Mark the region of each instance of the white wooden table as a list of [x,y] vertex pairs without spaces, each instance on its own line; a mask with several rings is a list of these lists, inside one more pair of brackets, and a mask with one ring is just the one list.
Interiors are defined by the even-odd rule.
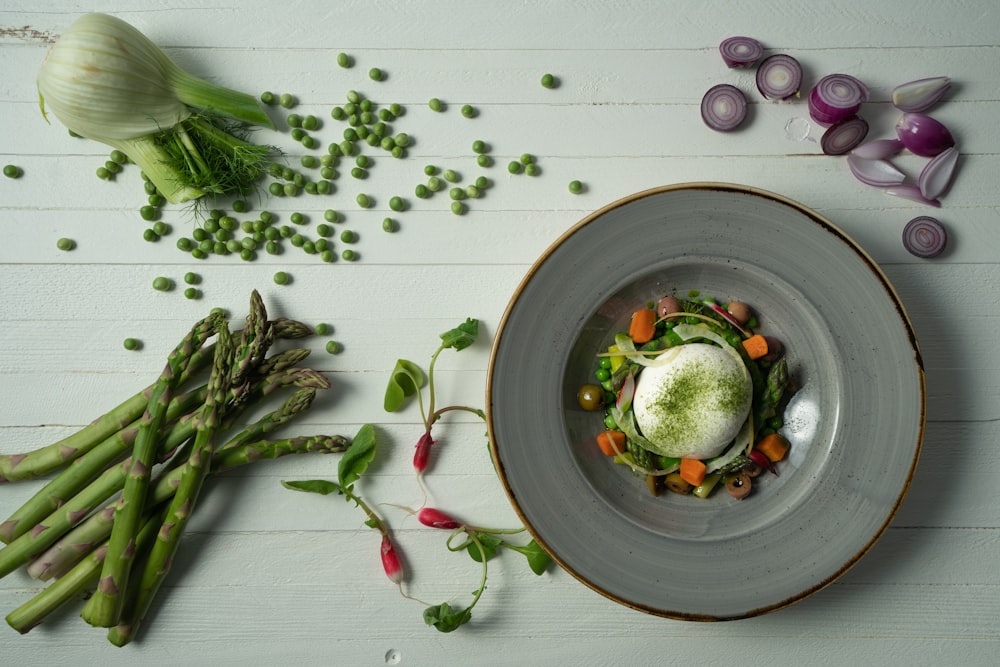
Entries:
[[[559,570],[537,578],[510,552],[491,562],[488,588],[470,624],[447,636],[424,625],[421,603],[402,597],[379,569],[377,534],[363,526],[360,512],[337,499],[288,492],[279,479],[335,478],[338,457],[305,456],[257,464],[214,480],[144,634],[120,650],[69,610],[22,637],[5,626],[1,662],[12,665],[95,664],[494,664],[996,664],[1000,635],[1000,501],[996,492],[1000,399],[1000,221],[997,176],[1000,166],[1000,8],[990,0],[945,1],[709,2],[494,3],[481,0],[197,3],[51,2],[9,0],[0,11],[0,159],[25,169],[20,180],[0,179],[0,322],[0,453],[15,453],[55,441],[153,380],[178,337],[213,305],[244,317],[250,289],[259,288],[273,313],[332,325],[343,352],[327,356],[320,338],[310,364],[328,373],[334,387],[293,430],[353,434],[363,422],[377,425],[381,450],[362,491],[373,503],[420,504],[409,455],[421,428],[414,408],[390,416],[382,410],[382,391],[397,357],[426,364],[441,332],[472,316],[482,320],[481,340],[471,349],[439,358],[439,402],[482,406],[490,340],[514,287],[532,262],[559,234],[593,209],[648,186],[699,180],[737,182],[772,190],[813,207],[846,230],[880,263],[897,288],[919,335],[927,371],[928,421],[921,465],[900,513],[873,550],[840,580],[812,597],[771,615],[720,624],[696,624],[653,617],[616,605]],[[107,184],[92,175],[108,152],[40,119],[33,79],[50,43],[83,9],[110,12],[136,25],[189,70],[236,89],[295,93],[302,112],[326,116],[351,88],[408,108],[397,125],[418,140],[404,161],[381,160],[362,185],[343,174],[337,194],[266,202],[279,215],[340,209],[359,236],[358,261],[324,264],[298,251],[247,263],[231,257],[196,262],[172,246],[196,222],[181,206],[165,210],[175,235],[156,244],[142,240],[142,192],[136,169]],[[722,37],[749,34],[804,63],[808,83],[829,72],[850,72],[870,84],[872,138],[891,136],[895,113],[886,100],[893,85],[926,76],[953,76],[956,90],[933,114],[953,128],[963,155],[959,176],[939,212],[856,183],[842,159],[821,156],[804,104],[761,104],[749,73],[725,69],[715,50]],[[481,424],[468,414],[443,421],[437,461],[426,481],[432,502],[480,525],[517,526],[517,520],[491,467]],[[406,554],[408,592],[424,601],[466,603],[478,580],[478,565],[446,550],[443,537],[392,506],[380,505]],[[491,144],[494,187],[461,218],[450,213],[444,196],[421,201],[411,195],[426,163],[477,175],[470,147],[476,138]],[[735,134],[715,134],[700,123],[698,105],[703,92],[720,81],[742,85],[753,101],[749,127]],[[899,241],[903,224],[920,214],[936,214],[952,231],[948,254],[929,262],[908,255]],[[187,270],[203,276],[201,301],[151,290],[154,276],[182,277]],[[40,588],[20,570],[0,581],[0,608],[6,614]],[[41,484],[0,486],[0,514],[7,515]],[[380,229],[392,193],[410,198],[395,235]],[[508,176],[505,164],[525,152],[538,156],[539,177]],[[352,199],[361,186],[378,197],[374,211],[360,211]],[[265,135],[293,156],[297,146],[285,135]],[[280,269],[293,274],[293,285],[275,286],[271,276]],[[318,135],[339,139],[340,125],[329,120]],[[443,115],[427,109],[431,96],[450,103]],[[465,120],[457,109],[466,102],[479,108],[478,117]],[[357,60],[352,70],[335,65],[340,50]],[[551,91],[538,84],[545,71],[562,81]],[[145,342],[140,353],[122,349],[128,335]],[[65,235],[79,244],[67,254],[54,246]],[[389,74],[377,85],[366,77],[373,65]],[[580,196],[566,188],[572,178],[588,185]]]

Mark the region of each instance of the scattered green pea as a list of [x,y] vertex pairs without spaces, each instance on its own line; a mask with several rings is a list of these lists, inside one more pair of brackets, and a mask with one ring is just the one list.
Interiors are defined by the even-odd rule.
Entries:
[[306,216],[300,212],[296,211],[291,213],[289,219],[293,224],[306,224],[307,220]]
[[569,182],[568,187],[569,191],[574,194],[580,194],[584,189],[582,182],[578,180],[573,180]]
[[400,212],[406,209],[406,203],[401,197],[397,196],[392,196],[389,201],[389,206],[393,211]]
[[449,190],[449,195],[452,200],[460,200],[465,198],[466,194],[462,188],[458,187],[454,187]]
[[189,287],[184,290],[184,297],[190,300],[195,300],[201,298],[201,291],[193,287]]
[[475,185],[479,190],[483,190],[487,189],[490,185],[490,180],[485,176],[480,176],[475,180]]
[[466,211],[466,207],[464,203],[460,201],[453,201],[451,205],[451,211],[456,215],[464,215]]
[[270,91],[265,91],[260,94],[260,101],[266,105],[273,105],[276,101],[276,97],[274,93]]
[[430,196],[430,192],[427,186],[423,184],[417,184],[414,189],[414,193],[416,197],[421,198],[426,198]]
[[382,220],[382,228],[384,232],[390,233],[394,233],[397,229],[397,223],[393,218],[387,217]]
[[161,276],[159,276],[153,279],[152,285],[153,289],[159,291],[170,291],[173,287],[173,281],[168,278]]
[[436,175],[439,171],[437,166],[430,164],[424,167],[424,171],[425,175],[430,176]]
[[[97,177],[103,180],[110,180],[112,176],[112,172],[103,166],[99,167],[95,170]],[[12,178],[18,178],[20,174],[8,177]],[[5,175],[7,175],[6,171],[7,171],[5,166]]]
[[328,335],[332,332],[332,328],[329,324],[325,323],[319,323],[314,326],[314,333],[317,335]]
[[[320,174],[321,178],[331,180],[336,179],[338,174],[336,170],[331,166],[325,166],[320,169]],[[326,185],[329,187],[329,184]]]
[[441,100],[435,97],[430,99],[428,103],[429,107],[432,111],[439,112],[443,110],[444,106]]
[[150,221],[155,220],[158,214],[158,210],[154,207],[150,205],[146,205],[139,209],[139,213],[143,220]]
[[557,87],[559,81],[550,73],[546,73],[542,75],[540,80],[541,84],[544,88],[551,89]]
[[[19,167],[12,164],[8,164],[3,167],[3,172],[4,176],[10,178],[15,179],[20,178],[23,174],[23,170]],[[100,172],[98,169],[98,176],[104,178],[106,177],[100,176]]]
[[407,133],[398,133],[393,139],[393,141],[395,146],[404,148],[410,145],[411,139]]
[[481,154],[488,152],[488,146],[484,141],[480,140],[475,140],[472,144],[472,149],[474,153]]
[[300,187],[293,183],[286,183],[283,187],[284,195],[291,197],[297,196],[300,192]]
[[341,120],[345,119],[347,115],[342,107],[337,106],[332,108],[330,114],[333,119],[337,120]]
[[472,105],[466,104],[461,107],[461,115],[467,118],[471,118],[477,115],[477,111]]
[[246,201],[241,199],[237,199],[232,202],[231,207],[234,212],[240,213],[244,213],[250,210],[250,205]]
[[527,175],[532,177],[537,175],[540,171],[539,167],[533,163],[525,165],[524,172]]
[[282,93],[278,99],[278,102],[280,106],[287,109],[294,107],[297,103],[297,99],[292,95],[288,93]]
[[187,272],[184,276],[184,282],[189,285],[196,285],[201,282],[201,278],[199,274],[192,272]]
[[317,252],[314,242],[310,240],[306,240],[302,245],[302,249],[305,253],[310,254],[314,254]]
[[318,159],[312,155],[303,155],[300,159],[301,165],[305,168],[315,168],[319,163]]
[[465,189],[465,193],[468,198],[478,198],[481,193],[479,188],[474,185],[468,185]]
[[153,229],[149,228],[144,230],[143,235],[144,240],[148,242],[155,242],[159,241],[160,237]]
[[286,116],[286,121],[287,125],[291,128],[302,128],[303,124],[303,117],[299,114],[293,113]]
[[341,348],[339,343],[331,340],[327,342],[325,347],[326,351],[330,354],[335,354],[339,353]]
[[405,157],[405,149],[400,146],[394,146],[390,152],[393,157],[398,159]]
[[357,235],[354,231],[350,230],[343,230],[340,236],[340,240],[344,243],[354,243],[357,239]]
[[427,182],[427,188],[432,192],[436,192],[442,189],[443,184],[440,178],[436,176],[431,176]]
[[370,69],[368,74],[370,79],[374,81],[382,81],[384,77],[384,73],[379,67],[374,67]]
[[367,178],[368,172],[364,169],[360,167],[353,167],[350,172],[352,176],[357,179],[362,179]]
[[332,235],[333,231],[332,227],[326,223],[322,223],[316,226],[316,231],[317,235],[321,237],[328,237]]
[[310,114],[303,117],[302,122],[302,126],[304,130],[310,131],[314,131],[320,128],[320,120],[314,115]]
[[191,239],[186,237],[180,237],[176,243],[176,247],[180,250],[185,252],[190,251],[194,247],[193,243]]
[[122,166],[118,163],[111,160],[105,161],[105,168],[109,170],[113,174],[117,174],[122,172]]
[[69,238],[63,237],[57,240],[56,245],[57,249],[64,251],[70,251],[75,249],[76,245],[75,241]]
[[518,161],[510,161],[508,164],[508,172],[512,174],[518,174],[522,172],[523,168],[522,164]]
[[275,181],[269,184],[268,189],[269,193],[273,196],[283,196],[284,192],[283,184]]
[[275,240],[269,240],[265,245],[265,252],[270,255],[275,255],[280,254],[281,250],[281,246]]
[[306,135],[302,137],[301,142],[303,146],[308,149],[316,149],[319,145],[319,141],[314,137],[310,135]]
[[526,165],[534,163],[534,156],[528,153],[525,153],[520,156],[520,160],[521,164]]
[[152,227],[153,231],[159,236],[165,236],[170,234],[172,230],[171,226],[165,222],[161,221],[157,221]]
[[327,209],[324,213],[324,219],[328,222],[334,223],[340,220],[339,213],[335,210],[331,209]]
[[352,67],[353,63],[353,59],[347,54],[343,52],[339,52],[336,59],[338,65],[343,68],[348,68]]
[[483,154],[477,155],[477,162],[478,166],[485,168],[492,166],[492,160],[489,155]]
[[443,176],[445,180],[451,183],[456,183],[461,180],[460,175],[455,171],[451,169],[448,169],[443,172]]
[[327,238],[320,238],[313,242],[313,246],[316,252],[322,252],[328,250],[330,247],[330,243]]
[[371,197],[363,193],[357,194],[356,200],[357,204],[362,208],[368,208],[372,207],[374,203]]
[[120,165],[124,165],[128,162],[128,158],[126,154],[119,150],[115,149],[110,152],[109,156],[112,161]]
[[123,339],[123,346],[125,350],[133,351],[141,349],[142,345],[141,341],[135,338],[130,337]]
[[280,285],[285,285],[290,283],[291,279],[290,275],[283,271],[279,271],[273,274],[273,279],[274,283]]
[[346,261],[356,261],[358,258],[358,254],[354,250],[350,249],[346,249],[341,253],[341,257]]

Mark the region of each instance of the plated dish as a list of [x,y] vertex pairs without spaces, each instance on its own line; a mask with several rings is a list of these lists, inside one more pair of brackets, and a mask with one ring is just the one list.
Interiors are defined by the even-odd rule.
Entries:
[[[913,477],[923,436],[925,394],[922,361],[912,326],[892,286],[874,262],[834,224],[804,206],[773,193],[735,184],[691,183],[656,188],[624,198],[589,215],[558,239],[536,262],[518,287],[498,328],[491,357],[487,393],[487,421],[494,458],[508,497],[534,537],[567,571],[594,590],[626,606],[666,617],[691,620],[738,619],[779,609],[812,594],[835,580],[868,551],[893,518]],[[601,428],[601,415],[580,408],[576,391],[592,378],[594,355],[612,344],[615,331],[626,329],[636,303],[654,302],[665,294],[691,291],[743,300],[767,315],[767,330],[786,344],[788,369],[798,388],[786,407],[781,431],[791,445],[780,475],[760,477],[751,503],[718,493],[705,500],[671,493],[653,497],[626,466],[610,465],[593,440]]]

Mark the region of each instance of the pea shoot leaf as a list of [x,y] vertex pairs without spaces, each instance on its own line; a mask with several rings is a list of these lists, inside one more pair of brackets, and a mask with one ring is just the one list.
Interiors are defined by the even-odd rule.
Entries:
[[427,625],[431,625],[441,632],[447,633],[455,630],[469,621],[472,615],[471,608],[453,609],[447,602],[442,604],[427,607],[423,613],[424,620]]
[[281,480],[281,484],[286,488],[304,492],[317,493],[323,495],[328,495],[332,493],[343,494],[343,489],[337,483],[326,480],[318,479],[313,480],[290,481]]
[[352,443],[340,460],[338,468],[338,479],[340,487],[349,491],[355,483],[366,470],[376,453],[376,441],[374,428],[369,424],[365,424],[359,430],[353,439]]
[[469,540],[466,549],[472,559],[476,562],[481,563],[484,555],[486,560],[491,559],[496,553],[499,548],[505,544],[503,540],[491,534],[477,531],[475,535],[482,547],[482,552],[474,540]]
[[473,318],[467,318],[465,322],[450,330],[440,335],[442,340],[441,349],[452,348],[458,351],[467,348],[475,342],[478,334],[478,320]]
[[403,359],[399,359],[391,374],[384,398],[384,409],[388,412],[395,412],[403,406],[406,398],[417,393],[424,384],[426,380],[424,372],[413,362]]
[[526,556],[530,569],[537,575],[542,575],[547,569],[552,562],[552,558],[535,540],[531,540],[522,552]]

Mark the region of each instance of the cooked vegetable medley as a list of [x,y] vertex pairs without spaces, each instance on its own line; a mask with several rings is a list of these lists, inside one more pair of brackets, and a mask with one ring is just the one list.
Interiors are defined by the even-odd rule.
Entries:
[[615,333],[613,345],[599,354],[593,382],[581,386],[576,397],[582,410],[604,412],[604,429],[595,438],[602,453],[644,477],[651,492],[658,496],[663,489],[704,498],[721,484],[733,498],[742,499],[750,493],[754,479],[765,470],[778,475],[774,464],[786,458],[790,443],[781,433],[783,407],[792,390],[783,346],[777,339],[754,332],[758,322],[747,304],[733,300],[723,306],[715,299],[679,298],[670,294],[633,312],[627,332]]

